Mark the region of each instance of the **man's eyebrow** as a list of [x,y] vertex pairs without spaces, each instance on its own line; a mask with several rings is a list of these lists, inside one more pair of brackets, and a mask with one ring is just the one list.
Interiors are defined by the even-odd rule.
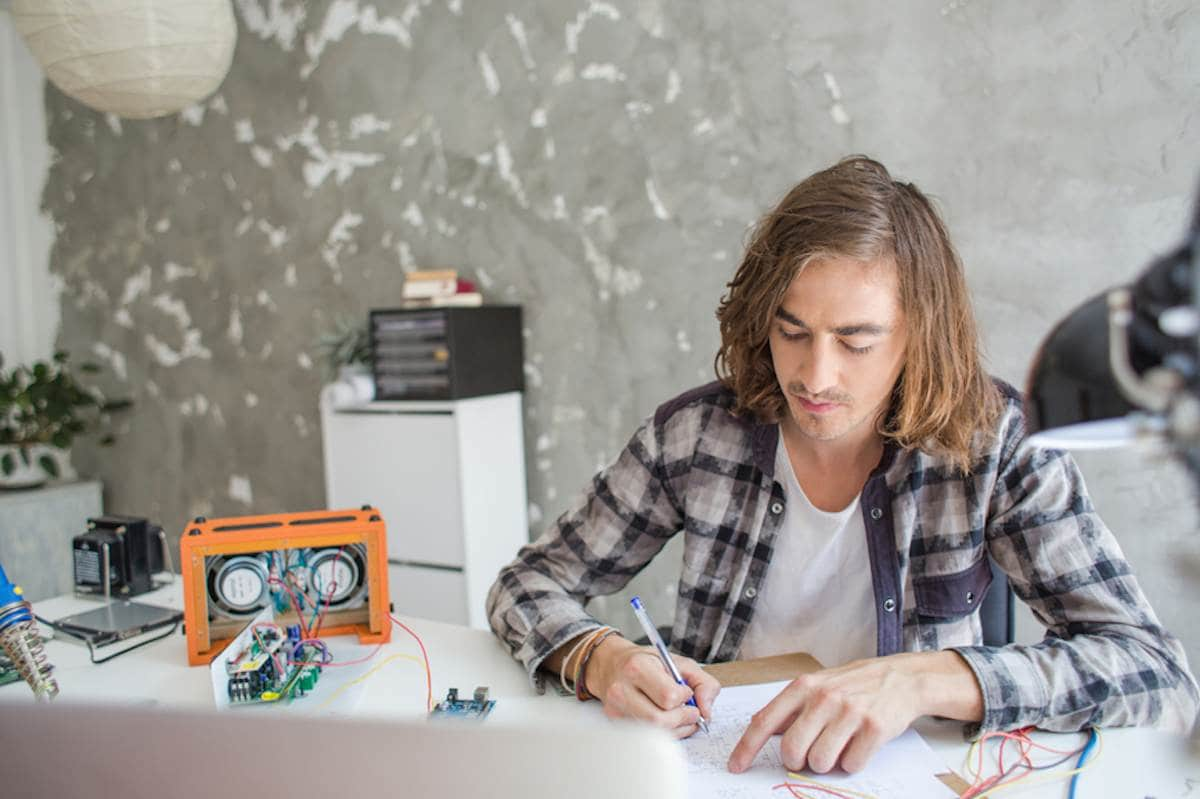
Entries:
[[883,335],[890,332],[892,328],[875,323],[856,323],[848,325],[834,328],[833,332],[841,336],[868,335]]
[[781,307],[776,310],[776,315],[785,321],[797,326],[802,327],[807,329],[807,325],[801,320],[790,313]]
[[[833,332],[837,335],[842,336],[867,335],[883,335],[891,332],[892,327],[871,322],[858,322],[833,328]],[[807,324],[783,308],[779,308],[776,313],[778,317],[789,323],[805,329],[809,329]]]

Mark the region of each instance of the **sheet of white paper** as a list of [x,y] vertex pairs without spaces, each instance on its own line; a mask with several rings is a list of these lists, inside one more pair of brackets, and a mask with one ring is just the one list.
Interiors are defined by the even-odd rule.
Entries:
[[[721,799],[748,796],[764,799],[773,795],[790,799],[791,794],[784,788],[772,793],[772,787],[788,780],[780,755],[779,736],[774,736],[758,755],[751,768],[741,774],[730,774],[726,767],[729,755],[745,730],[752,715],[774,698],[788,682],[757,685],[724,687],[716,700],[709,735],[699,731],[684,743],[689,768],[688,797],[711,797]],[[956,795],[933,775],[949,770],[916,732],[910,729],[878,751],[864,770],[853,775],[838,771],[827,774],[802,773],[807,777],[831,787],[848,789],[882,799],[949,799]]]

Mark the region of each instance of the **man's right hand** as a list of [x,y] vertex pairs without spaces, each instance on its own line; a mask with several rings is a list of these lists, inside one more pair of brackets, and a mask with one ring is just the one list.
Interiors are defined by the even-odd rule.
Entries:
[[[634,718],[649,722],[670,731],[678,738],[687,738],[697,731],[700,718],[711,719],[713,703],[721,687],[718,680],[705,672],[694,660],[680,656],[672,657],[688,686],[676,684],[653,648],[639,646],[615,634],[604,640],[593,653],[588,665],[585,683],[587,690],[602,701],[605,714],[611,718]],[[698,708],[685,704],[694,695]]]

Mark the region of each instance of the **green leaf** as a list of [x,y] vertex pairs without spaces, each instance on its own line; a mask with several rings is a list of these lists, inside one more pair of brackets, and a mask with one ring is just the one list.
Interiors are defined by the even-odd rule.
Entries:
[[11,452],[5,452],[0,458],[0,472],[1,470],[6,477],[10,475],[16,470],[16,462]]
[[[111,421],[104,412],[121,409],[133,404],[128,400],[109,401],[100,389],[78,383],[76,376],[104,371],[101,365],[85,362],[68,366],[69,354],[61,349],[50,360],[16,365],[8,370],[0,369],[0,445],[11,444],[21,448],[20,458],[30,466],[35,457],[23,448],[36,444],[50,444],[64,450],[80,435],[94,431],[111,436]],[[11,456],[14,470],[19,465],[15,451]]]
[[47,454],[45,454],[39,457],[38,462],[42,469],[49,475],[54,478],[59,478],[59,468],[57,463],[53,457]]

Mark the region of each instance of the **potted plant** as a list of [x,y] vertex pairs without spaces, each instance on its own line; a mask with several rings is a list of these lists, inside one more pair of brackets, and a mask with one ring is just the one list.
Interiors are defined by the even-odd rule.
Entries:
[[374,382],[371,370],[372,356],[372,346],[367,321],[359,321],[340,315],[335,318],[333,330],[321,336],[317,342],[317,348],[323,357],[326,381],[332,381],[326,388],[328,400],[336,407],[371,401],[374,396]]
[[[19,365],[6,371],[0,358],[0,488],[31,488],[60,476],[60,461],[77,436],[99,428],[105,412],[124,406],[129,402],[106,402],[98,392],[77,382],[67,366],[68,354],[59,350],[49,362],[38,361],[29,366]],[[78,366],[79,372],[94,373],[100,370],[93,364],[85,363]],[[111,435],[105,435],[100,443],[111,443]]]
[[339,314],[334,320],[333,330],[318,337],[317,348],[323,357],[327,380],[345,378],[352,375],[369,373],[372,353],[369,330],[366,321],[358,321]]

